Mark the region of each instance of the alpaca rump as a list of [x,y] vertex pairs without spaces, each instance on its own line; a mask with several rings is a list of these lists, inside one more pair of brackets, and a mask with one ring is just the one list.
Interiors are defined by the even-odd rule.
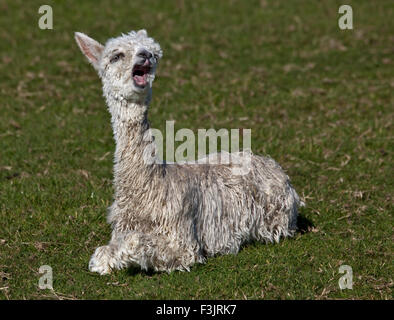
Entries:
[[[112,225],[112,235],[109,244],[96,249],[89,263],[89,271],[107,274],[112,270],[137,265],[144,269],[159,271],[187,270],[195,263],[203,263],[207,257],[219,254],[236,254],[243,243],[255,240],[265,242],[278,242],[281,237],[292,236],[296,230],[297,208],[300,204],[299,198],[288,177],[277,163],[271,158],[254,155],[250,152],[241,152],[234,154],[221,153],[209,156],[208,163],[200,160],[194,163],[168,163],[156,161],[147,161],[147,150],[156,157],[154,143],[147,118],[148,108],[152,94],[152,86],[157,65],[162,56],[160,45],[147,35],[145,29],[108,40],[104,46],[82,33],[76,33],[75,38],[81,50],[98,73],[103,85],[103,92],[110,113],[116,147],[114,158],[114,201],[108,212],[107,221]],[[237,163],[246,164],[247,170],[242,174],[237,173],[237,164],[220,161],[226,157],[238,159]]]

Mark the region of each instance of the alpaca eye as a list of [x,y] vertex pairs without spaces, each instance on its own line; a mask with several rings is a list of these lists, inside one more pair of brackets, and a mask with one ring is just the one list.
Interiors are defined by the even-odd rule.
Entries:
[[124,57],[124,54],[123,53],[119,53],[117,54],[110,59],[110,63],[114,63],[118,61],[120,58]]

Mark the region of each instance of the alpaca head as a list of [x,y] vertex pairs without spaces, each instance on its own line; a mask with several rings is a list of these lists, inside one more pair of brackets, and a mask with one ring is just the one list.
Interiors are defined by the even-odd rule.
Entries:
[[156,68],[159,60],[162,56],[162,51],[159,44],[149,37],[144,29],[137,32],[133,31],[125,35],[109,39],[104,46],[93,39],[82,33],[75,33],[75,39],[81,50],[96,70],[102,80],[104,94],[107,98],[112,97],[116,99],[139,103],[149,102],[152,85],[155,75]]

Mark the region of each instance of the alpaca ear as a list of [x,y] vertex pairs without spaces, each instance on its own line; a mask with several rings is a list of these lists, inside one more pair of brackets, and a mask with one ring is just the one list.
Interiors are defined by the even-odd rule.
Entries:
[[93,66],[96,70],[99,70],[99,66],[98,64],[102,53],[104,48],[104,46],[100,44],[100,43],[84,34],[79,32],[75,32],[75,39],[79,47],[82,52]]

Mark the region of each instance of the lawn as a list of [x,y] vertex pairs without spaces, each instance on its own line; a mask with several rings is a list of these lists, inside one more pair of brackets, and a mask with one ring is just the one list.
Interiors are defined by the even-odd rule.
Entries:
[[[369,1],[345,1],[353,7],[353,30],[340,30],[338,26],[338,9],[343,1],[254,1],[141,1],[15,1],[0,1],[0,252],[0,299],[392,299],[393,275],[393,212],[394,6],[391,0]],[[155,273],[133,269],[118,271],[106,276],[90,273],[86,267],[95,247],[108,243],[111,231],[105,220],[106,210],[113,200],[112,173],[114,145],[110,121],[97,75],[80,52],[74,40],[74,31],[81,31],[100,41],[143,27],[162,45],[164,53],[154,85],[154,94],[149,115],[152,127],[164,131],[166,121],[174,119],[176,129],[189,128],[196,132],[200,128],[250,128],[252,132],[252,149],[256,154],[269,154],[283,166],[306,205],[300,212],[299,231],[295,237],[276,244],[250,243],[239,254],[209,258],[206,264],[193,266],[191,272]],[[53,30],[40,30],[38,7],[47,3],[53,7]],[[50,265],[53,271],[53,290],[38,288],[41,265]],[[340,265],[349,265],[353,271],[353,289],[339,289]]]

